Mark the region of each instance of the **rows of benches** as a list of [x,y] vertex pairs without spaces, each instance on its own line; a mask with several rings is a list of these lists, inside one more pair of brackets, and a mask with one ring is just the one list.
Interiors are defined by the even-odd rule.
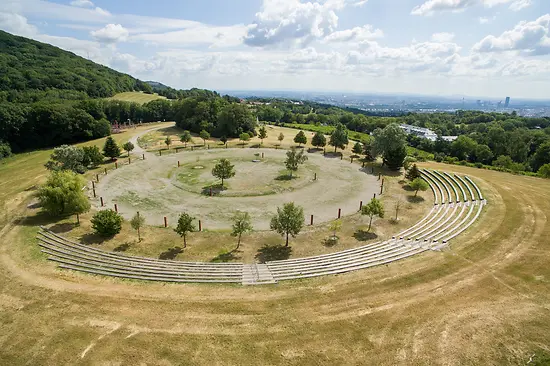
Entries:
[[468,177],[422,169],[421,174],[429,184],[434,196],[434,205],[428,214],[414,225],[388,240],[338,252],[310,257],[267,262],[263,265],[235,263],[188,262],[173,260],[164,260],[134,256],[100,250],[65,238],[44,228],[39,231],[38,237],[41,250],[48,255],[48,259],[57,263],[60,268],[107,276],[151,281],[180,282],[241,283],[245,284],[272,283],[277,281],[343,273],[388,263],[412,256],[426,251],[439,249],[474,223],[480,214],[485,201],[477,185]]

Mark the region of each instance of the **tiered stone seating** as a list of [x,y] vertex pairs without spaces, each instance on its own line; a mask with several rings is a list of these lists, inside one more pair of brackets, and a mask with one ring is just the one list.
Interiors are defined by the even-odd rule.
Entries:
[[421,253],[427,250],[438,250],[473,224],[481,213],[485,201],[478,186],[468,177],[421,169],[422,176],[429,184],[434,196],[434,205],[427,215],[411,227],[395,235],[392,239],[338,252],[309,257],[268,262],[263,264],[187,262],[172,260],[164,260],[134,256],[100,250],[67,239],[44,228],[39,232],[38,239],[43,252],[48,254],[48,259],[58,263],[58,267],[94,274],[133,279],[172,282],[205,282],[255,284],[274,283],[278,281],[343,273],[389,263]]

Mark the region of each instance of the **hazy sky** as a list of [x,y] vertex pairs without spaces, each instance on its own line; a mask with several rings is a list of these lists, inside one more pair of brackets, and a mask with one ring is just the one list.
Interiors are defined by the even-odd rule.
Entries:
[[199,87],[213,89],[265,89],[379,92],[400,92],[439,95],[461,94],[494,97],[550,98],[550,0],[219,0],[73,0],[42,1],[38,0],[0,0],[0,29],[55,45],[145,80],[156,80],[177,88]]

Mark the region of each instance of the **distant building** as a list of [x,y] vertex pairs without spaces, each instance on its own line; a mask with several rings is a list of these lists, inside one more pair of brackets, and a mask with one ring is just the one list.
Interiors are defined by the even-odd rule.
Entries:
[[[433,141],[437,141],[438,136],[435,132],[429,129],[410,125],[406,124],[401,124],[400,126],[404,131],[404,132],[408,134],[412,134]],[[440,136],[443,140],[451,142],[457,139],[457,136]]]
[[504,107],[507,108],[509,107],[510,101],[510,97],[506,97],[505,102],[505,103]]

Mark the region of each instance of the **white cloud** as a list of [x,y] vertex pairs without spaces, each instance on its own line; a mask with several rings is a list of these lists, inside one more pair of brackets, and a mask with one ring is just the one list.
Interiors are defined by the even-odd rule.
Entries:
[[367,0],[359,0],[351,4],[351,6],[356,7],[361,7],[367,3],[369,1]]
[[312,1],[303,3],[299,0],[264,0],[261,11],[256,13],[254,22],[249,27],[243,42],[250,46],[259,46],[259,47],[282,44],[293,45],[299,44],[304,45],[316,39],[320,39],[334,31],[338,23],[338,17],[334,11],[344,7],[345,3],[343,0],[329,0],[323,3]]
[[499,5],[511,3],[510,9],[517,11],[532,4],[530,0],[427,0],[423,3],[413,8],[411,14],[415,15],[426,16],[432,15],[439,12],[449,11],[458,12],[463,11],[470,7],[478,5],[482,5],[487,8],[491,8]]
[[88,0],[75,0],[70,3],[72,6],[83,7],[87,7],[91,8],[94,7],[94,3],[92,1]]
[[478,20],[480,24],[487,24],[492,23],[495,19],[496,21],[496,16],[494,16],[490,18],[488,17],[479,17]]
[[440,33],[434,33],[431,38],[433,42],[450,42],[454,39],[455,35],[454,33],[442,32]]
[[479,52],[491,52],[514,51],[519,51],[527,55],[543,55],[550,54],[550,40],[549,36],[550,30],[550,14],[546,14],[533,21],[529,22],[523,21],[519,23],[511,30],[503,32],[499,37],[489,35],[474,45],[473,50]]
[[27,37],[30,37],[37,34],[37,28],[33,25],[29,24],[26,18],[18,14],[10,13],[0,12],[0,28],[14,34]]
[[91,36],[97,40],[103,43],[114,43],[127,40],[129,34],[128,30],[119,24],[109,24],[105,26],[105,27],[95,31],[90,32]]
[[370,25],[365,25],[361,27],[357,27],[350,29],[339,31],[334,32],[326,36],[324,39],[325,42],[360,42],[374,39],[383,37],[383,32],[379,29],[375,29]]
[[510,5],[510,9],[514,11],[519,11],[532,5],[532,1],[530,0],[517,0]]

